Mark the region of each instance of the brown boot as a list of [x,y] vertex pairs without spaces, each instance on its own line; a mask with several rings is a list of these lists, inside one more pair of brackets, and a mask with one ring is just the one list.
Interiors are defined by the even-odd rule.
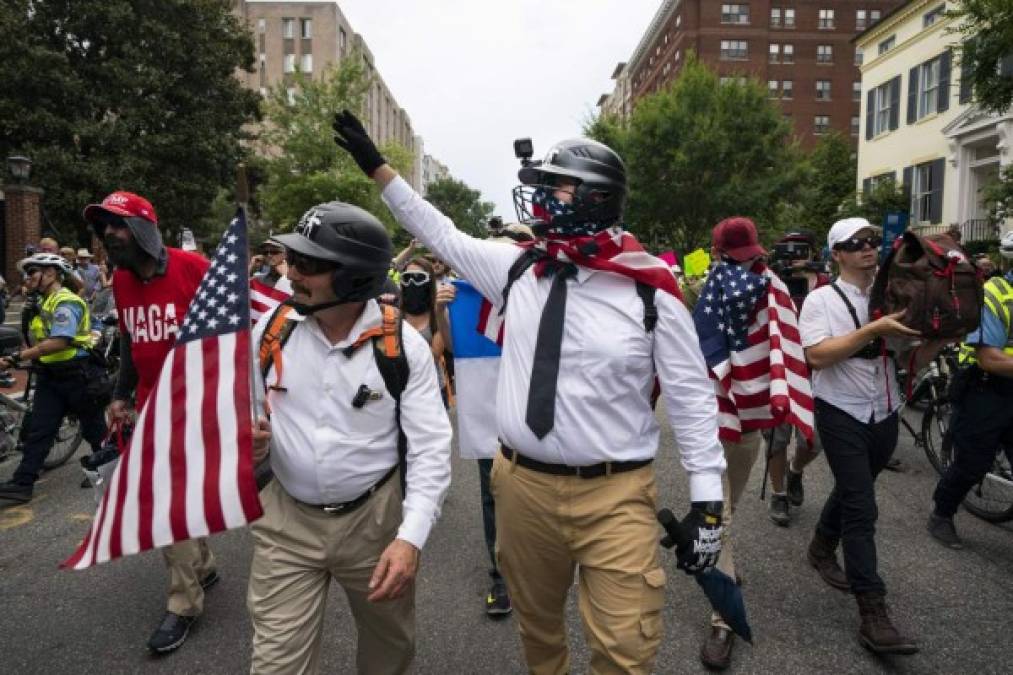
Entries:
[[909,655],[917,652],[918,648],[913,641],[901,635],[895,627],[889,617],[883,593],[857,593],[856,598],[859,608],[861,623],[859,634],[860,642],[868,649],[877,654],[898,654]]
[[832,587],[846,592],[850,592],[850,586],[845,573],[838,563],[836,556],[836,550],[840,540],[826,538],[817,531],[814,536],[809,546],[807,555],[810,565],[816,569],[824,581]]

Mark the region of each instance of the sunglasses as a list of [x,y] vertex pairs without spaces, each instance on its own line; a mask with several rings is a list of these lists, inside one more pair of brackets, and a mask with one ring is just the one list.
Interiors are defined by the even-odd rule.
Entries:
[[286,249],[278,248],[264,248],[262,251],[264,255],[270,256],[284,254]]
[[863,250],[867,244],[873,249],[877,248],[881,245],[883,240],[881,236],[875,235],[871,235],[860,238],[854,237],[837,243],[834,247],[835,250],[847,252],[857,252]]
[[36,272],[40,272],[42,268],[36,267],[32,267],[24,269],[24,274],[26,278],[33,276]]
[[401,272],[400,279],[401,285],[406,286],[412,285],[415,286],[422,286],[426,284],[430,281],[430,273],[423,271]]
[[338,267],[337,263],[307,256],[306,256],[290,250],[286,252],[286,261],[288,265],[294,268],[301,274],[308,276],[312,276],[334,272]]

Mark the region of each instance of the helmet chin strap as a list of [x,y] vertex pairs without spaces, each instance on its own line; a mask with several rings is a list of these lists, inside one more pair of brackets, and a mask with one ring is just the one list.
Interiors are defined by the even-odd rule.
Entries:
[[346,301],[341,299],[310,305],[294,301],[290,298],[283,303],[290,306],[301,316],[308,316],[322,310],[346,303]]

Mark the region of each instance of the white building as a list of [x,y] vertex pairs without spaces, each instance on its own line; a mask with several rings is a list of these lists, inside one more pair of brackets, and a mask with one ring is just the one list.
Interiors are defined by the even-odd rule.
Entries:
[[422,161],[422,188],[421,193],[425,195],[429,185],[434,182],[440,180],[450,178],[450,173],[447,166],[429,154],[424,154]]
[[973,104],[969,85],[962,82],[959,63],[961,34],[955,31],[955,21],[944,13],[956,3],[939,0],[911,0],[884,17],[879,23],[855,37],[856,48],[863,53],[861,129],[858,156],[858,186],[865,191],[886,178],[899,182],[910,196],[911,224],[929,231],[942,231],[955,224],[961,227],[965,241],[998,238],[998,229],[987,221],[988,206],[981,201],[978,190],[1013,159],[1009,146],[1013,138],[1013,119],[982,114]]

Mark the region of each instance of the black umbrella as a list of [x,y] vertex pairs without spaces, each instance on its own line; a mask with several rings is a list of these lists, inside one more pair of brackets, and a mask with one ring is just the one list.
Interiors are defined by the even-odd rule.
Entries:
[[[752,643],[752,634],[747,619],[745,605],[740,587],[734,580],[716,568],[711,568],[693,576],[703,590],[713,608],[736,634],[743,638],[747,643]],[[680,554],[693,546],[692,541],[670,510],[663,509],[657,513],[657,519],[667,532],[667,536],[661,540],[661,544],[667,548],[676,547]]]

